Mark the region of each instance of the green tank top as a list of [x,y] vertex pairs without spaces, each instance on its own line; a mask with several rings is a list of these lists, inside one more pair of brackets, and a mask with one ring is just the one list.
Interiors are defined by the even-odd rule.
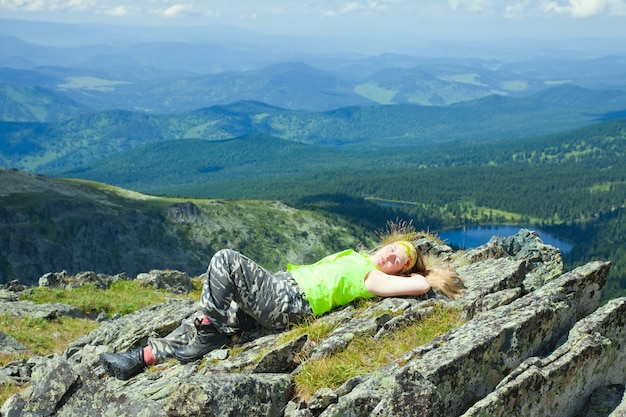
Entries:
[[363,255],[349,249],[344,251],[328,256],[311,265],[296,265],[288,264],[287,268],[304,293],[310,305],[315,316],[321,315],[336,307],[345,305],[358,298],[372,298],[376,296],[365,289],[364,283],[366,275],[377,268],[367,255]]

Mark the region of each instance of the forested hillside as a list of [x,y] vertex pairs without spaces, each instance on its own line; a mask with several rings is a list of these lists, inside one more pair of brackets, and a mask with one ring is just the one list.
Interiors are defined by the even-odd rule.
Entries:
[[109,274],[126,274],[131,277],[155,269],[177,269],[196,276],[204,272],[212,255],[224,247],[236,248],[272,270],[280,270],[289,262],[300,263],[313,262],[331,250],[341,250],[372,241],[375,231],[356,226],[333,214],[294,209],[278,202],[243,200],[180,199],[151,197],[102,184],[75,180],[60,180],[18,171],[0,169],[0,284],[16,279],[32,286],[45,273],[66,271],[70,274],[86,271]]
[[383,151],[319,147],[291,142],[269,136],[246,136],[226,141],[187,140],[182,147],[179,141],[165,141],[133,150],[59,175],[88,178],[156,194],[219,198],[279,199],[297,207],[319,209],[339,213],[366,227],[379,226],[389,219],[391,206],[396,208],[395,216],[413,219],[419,227],[434,231],[466,225],[507,223],[536,225],[575,242],[575,249],[565,257],[572,264],[595,259],[613,260],[611,291],[626,288],[626,258],[621,256],[626,229],[620,222],[626,202],[626,119],[619,119],[553,135],[521,140],[502,140],[496,146],[490,141],[458,141],[445,144],[427,144],[413,148],[390,148]]
[[91,111],[88,107],[81,105],[62,94],[37,86],[20,86],[0,83],[0,120],[4,121],[13,122],[33,121],[36,122],[51,122],[61,120],[67,120],[77,116]]
[[[624,203],[624,159],[626,155],[626,119],[620,119],[558,134],[522,140],[480,141],[451,141],[445,144],[422,143],[416,147],[360,148],[334,148],[303,144],[264,135],[250,135],[222,141],[186,140],[161,141],[72,169],[55,171],[56,175],[81,177],[153,193],[171,192],[205,197],[236,198],[246,195],[256,198],[276,198],[293,200],[304,196],[336,192],[404,201],[428,202],[438,205],[459,201],[469,192],[481,206],[500,206],[504,210],[557,222],[572,221],[601,212],[601,207],[616,207]],[[507,197],[513,192],[533,197],[533,202]],[[572,193],[584,191],[574,202],[578,207],[568,207]],[[481,190],[490,197],[479,197]]]
[[327,112],[292,111],[273,107],[261,103],[245,102],[213,107],[187,113],[172,115],[157,115],[117,110],[80,116],[67,121],[55,123],[28,123],[0,122],[0,162],[5,166],[36,171],[44,173],[77,166],[146,144],[175,139],[225,140],[248,134],[266,134],[293,141],[330,147],[351,146],[356,150],[378,147],[420,147],[432,143],[481,140],[498,141],[508,138],[530,137],[587,125],[601,118],[584,110],[575,110],[570,107],[497,96],[492,96],[470,102],[441,107],[412,105],[368,106],[343,108]]

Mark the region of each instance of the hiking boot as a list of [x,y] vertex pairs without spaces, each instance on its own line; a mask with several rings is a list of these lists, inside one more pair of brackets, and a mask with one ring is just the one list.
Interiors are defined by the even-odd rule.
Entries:
[[108,353],[102,353],[99,355],[102,364],[107,373],[121,380],[127,380],[141,372],[146,366],[143,354],[143,348],[139,348],[130,352]]
[[196,329],[196,336],[191,343],[175,351],[175,356],[180,363],[185,364],[200,359],[206,354],[211,351],[221,347],[227,344],[228,338],[217,330],[211,323],[203,323],[201,319],[196,318],[194,322]]

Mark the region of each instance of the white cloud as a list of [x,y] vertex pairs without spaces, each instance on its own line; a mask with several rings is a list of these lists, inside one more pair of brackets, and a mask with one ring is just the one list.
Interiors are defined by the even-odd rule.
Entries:
[[222,12],[220,10],[216,10],[210,9],[209,10],[205,10],[202,14],[207,17],[214,18],[218,18],[222,16]]
[[[626,17],[626,0],[393,0],[306,0],[300,3],[289,0],[142,0],[23,0],[0,0],[0,18],[4,15],[19,18],[28,18],[37,14],[46,18],[63,20],[87,21],[107,16],[108,22],[117,19],[131,21],[130,17],[158,23],[161,19],[172,18],[203,20],[212,23],[247,25],[256,28],[267,28],[277,31],[284,27],[294,31],[320,27],[355,28],[397,29],[406,28],[410,32],[430,24],[435,30],[459,32],[464,28],[482,29],[481,25],[491,24],[504,30],[502,21],[510,22],[515,20],[532,28],[534,24],[548,27],[554,22],[594,16],[603,17]],[[619,23],[619,19],[611,19]]]
[[160,14],[165,17],[170,18],[179,17],[184,15],[186,11],[192,9],[193,5],[189,4],[175,4],[160,11],[159,15]]
[[516,3],[506,6],[503,11],[504,18],[516,18],[523,17],[526,13],[530,4],[529,0],[524,1]]
[[339,13],[345,14],[346,13],[351,13],[357,11],[363,10],[365,7],[364,5],[358,2],[349,2],[344,5],[339,11]]
[[82,10],[87,10],[92,7],[94,2],[90,0],[0,0],[0,9],[17,10],[21,10],[31,12],[51,11]]
[[620,16],[626,16],[626,1],[624,0],[607,0],[607,8],[610,14]]
[[399,3],[398,1],[388,0],[370,0],[366,2],[369,9],[379,11],[391,10],[395,7],[395,3]]
[[379,12],[394,10],[394,6],[403,2],[402,0],[366,0],[362,1],[351,1],[343,4],[343,5],[328,9],[323,10],[322,14],[327,17],[332,17],[342,15],[346,15],[358,12],[370,11]]
[[476,13],[490,11],[494,8],[491,0],[448,0],[448,5],[452,11],[468,11]]
[[106,15],[120,17],[129,15],[129,13],[128,9],[124,6],[116,6],[116,7],[104,10],[102,13]]
[[622,16],[626,15],[626,4],[624,0],[567,0],[566,2],[550,1],[543,6],[546,13],[550,14],[565,15],[577,18],[582,18],[595,16],[603,14]]
[[253,20],[257,19],[258,16],[256,12],[249,12],[247,13],[243,13],[240,15],[240,19],[245,20]]
[[88,9],[91,5],[89,1],[85,0],[68,0],[66,6],[66,8],[71,9],[84,10]]
[[42,1],[36,1],[20,2],[20,7],[24,7],[29,11],[34,11],[36,12],[49,10],[45,1],[41,0]]
[[0,8],[15,11],[23,10],[29,12],[36,12],[40,11],[49,10],[49,5],[45,1],[39,0],[35,1],[21,0],[0,0]]
[[556,1],[551,1],[544,6],[545,11],[550,14],[551,13],[563,15],[570,15],[574,17],[587,17],[598,14],[605,7],[605,0],[569,0],[567,3],[563,4]]

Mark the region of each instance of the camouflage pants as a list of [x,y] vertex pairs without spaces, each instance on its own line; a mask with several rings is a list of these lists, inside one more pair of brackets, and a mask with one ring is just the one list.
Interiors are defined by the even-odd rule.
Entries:
[[201,316],[203,312],[198,312],[198,313],[181,321],[181,325],[166,336],[162,338],[148,338],[148,344],[151,348],[157,364],[164,361],[168,358],[174,357],[174,352],[178,349],[188,344],[196,335],[196,330],[194,324],[194,319]]
[[240,333],[242,322],[251,319],[258,325],[268,329],[279,330],[285,329],[289,324],[301,322],[305,318],[314,316],[312,311],[300,288],[289,273],[272,274],[253,261],[241,254],[232,250],[225,249],[217,252],[213,257],[207,271],[207,278],[204,283],[200,306],[216,328],[221,332],[230,335]]
[[200,302],[201,312],[182,321],[180,326],[164,338],[151,338],[148,342],[158,363],[174,355],[175,350],[188,344],[195,336],[194,318],[206,315],[220,332],[229,335],[234,335],[251,328],[260,326],[274,330],[283,330],[291,324],[313,317],[312,311],[300,288],[290,274],[285,272],[272,274],[250,259],[235,251],[225,249],[217,252],[213,257],[208,268]]
[[[174,357],[174,352],[190,343],[196,335],[196,329],[194,324],[195,318],[200,318],[205,314],[201,309],[192,315],[182,320],[179,326],[165,337],[159,338],[153,337],[148,339],[148,344],[151,348],[157,363],[161,363],[170,358]],[[254,326],[254,322],[243,315],[236,304],[232,302],[226,313],[229,322],[234,326],[238,326],[245,330],[249,330]]]

